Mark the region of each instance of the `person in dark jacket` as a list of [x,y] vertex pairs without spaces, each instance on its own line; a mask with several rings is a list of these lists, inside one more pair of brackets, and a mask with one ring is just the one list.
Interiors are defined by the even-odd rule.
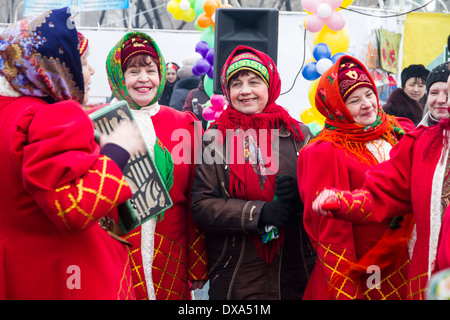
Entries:
[[427,77],[430,71],[421,64],[413,64],[403,70],[401,76],[402,88],[397,89],[392,92],[383,108],[386,113],[398,117],[404,117],[409,119],[417,126],[422,119],[424,110],[424,106],[421,102],[425,97],[425,86]]
[[167,72],[167,80],[162,94],[158,101],[160,105],[162,105],[169,106],[174,87],[175,85],[180,79],[178,76],[177,72],[179,68],[178,64],[177,64],[173,62],[170,62],[166,64]]
[[181,111],[190,90],[197,88],[201,78],[193,75],[192,71],[192,67],[194,62],[192,56],[188,56],[183,59],[183,65],[178,69],[177,74],[180,79],[175,85],[173,89],[172,95],[169,104],[169,106],[177,110]]
[[250,300],[301,299],[315,262],[315,254],[303,226],[303,206],[297,189],[296,162],[298,152],[310,139],[311,133],[306,125],[292,118],[287,110],[275,103],[280,93],[281,84],[278,72],[272,59],[264,53],[246,46],[238,46],[227,59],[222,70],[221,84],[229,104],[210,128],[205,132],[203,150],[204,159],[196,168],[192,191],[192,215],[195,222],[205,229],[208,253],[210,286],[209,295],[210,300]]
[[210,98],[206,92],[204,86],[204,77],[207,75],[203,75],[199,83],[197,88],[190,90],[186,98],[185,102],[183,106],[182,111],[188,111],[193,112],[202,123],[203,130],[206,130],[208,122],[207,120],[203,119],[203,108]]

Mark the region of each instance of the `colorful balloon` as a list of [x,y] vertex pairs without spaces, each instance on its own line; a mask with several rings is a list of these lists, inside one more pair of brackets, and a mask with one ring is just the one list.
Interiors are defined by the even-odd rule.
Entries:
[[345,52],[348,50],[350,41],[348,31],[346,27],[345,27],[338,31],[334,31],[330,29],[326,26],[324,26],[323,29],[313,35],[313,41],[314,45],[321,43],[326,43],[330,48],[333,55],[340,52]]
[[345,21],[341,14],[336,11],[342,3],[342,0],[303,0],[302,3],[304,10],[311,14],[305,18],[304,23],[306,29],[311,32],[318,32],[323,28],[325,24],[332,30],[337,31],[342,29],[345,25]]

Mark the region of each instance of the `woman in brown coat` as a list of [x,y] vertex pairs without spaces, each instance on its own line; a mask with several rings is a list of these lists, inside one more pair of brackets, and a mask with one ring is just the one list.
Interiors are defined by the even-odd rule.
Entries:
[[202,163],[197,165],[192,192],[192,212],[194,221],[205,229],[209,258],[210,299],[232,299],[236,300],[253,299],[301,299],[315,261],[315,255],[303,227],[302,218],[303,207],[296,184],[296,167],[298,151],[309,141],[311,134],[308,128],[291,117],[285,109],[275,103],[280,93],[281,82],[275,64],[266,54],[246,46],[238,46],[223,65],[221,80],[222,87],[229,104],[220,117],[205,134],[204,138]]

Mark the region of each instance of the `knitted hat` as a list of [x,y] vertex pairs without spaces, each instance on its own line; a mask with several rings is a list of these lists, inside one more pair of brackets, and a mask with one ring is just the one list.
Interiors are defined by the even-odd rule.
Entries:
[[268,70],[264,65],[262,60],[256,55],[250,52],[244,52],[236,55],[230,62],[230,64],[226,72],[226,79],[227,83],[234,74],[241,70],[249,70],[254,72],[260,76],[267,86],[269,86],[269,80],[270,82]]
[[339,67],[338,80],[340,94],[344,102],[355,90],[361,87],[367,87],[371,89],[375,92],[374,88],[371,81],[369,77],[356,63],[352,62],[345,62]]
[[192,68],[198,57],[196,54],[192,54],[188,56],[187,56],[182,59],[182,66],[177,70],[177,74],[180,79],[185,79],[190,77],[193,76]]
[[426,81],[426,89],[427,93],[428,93],[431,86],[436,82],[444,82],[446,83],[448,78],[450,74],[449,66],[449,62],[446,62],[439,65],[432,70],[429,74]]
[[418,78],[423,79],[425,82],[430,72],[429,70],[424,67],[424,65],[420,64],[413,64],[402,70],[401,76],[401,83],[402,87],[405,87],[405,85],[408,79],[413,78]]
[[144,39],[135,37],[128,40],[123,44],[121,54],[121,61],[122,69],[126,65],[127,61],[134,56],[141,54],[147,54],[154,58],[154,59],[159,60],[158,54],[155,49],[151,46],[150,42]]
[[78,47],[80,54],[81,57],[85,52],[88,46],[88,40],[82,33],[78,32],[77,31],[78,35],[78,39],[79,45]]
[[166,68],[169,69],[171,68],[177,71],[179,68],[178,64],[177,64],[174,62],[170,62],[166,64]]

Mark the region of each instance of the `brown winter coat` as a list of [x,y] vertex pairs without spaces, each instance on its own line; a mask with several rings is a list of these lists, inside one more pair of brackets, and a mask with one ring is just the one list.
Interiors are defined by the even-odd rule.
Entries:
[[[192,190],[192,212],[194,221],[205,229],[207,233],[206,237],[209,259],[210,299],[214,300],[275,299],[301,299],[309,277],[315,262],[316,257],[303,226],[303,204],[298,209],[298,214],[290,217],[285,233],[285,240],[284,244],[271,264],[267,264],[259,258],[252,239],[248,235],[261,233],[258,227],[259,215],[265,201],[252,201],[230,198],[229,191],[229,168],[226,163],[220,164],[207,164],[203,158],[202,163],[197,165]],[[302,131],[305,137],[304,141],[297,143],[283,126],[280,130],[279,149],[279,175],[290,174],[296,177],[296,171],[298,151],[310,140],[311,134],[307,126],[302,124]],[[211,143],[206,140],[203,144],[204,154],[218,155],[204,149]],[[220,150],[219,154],[223,153],[227,150]],[[221,158],[226,160],[226,153]]]

